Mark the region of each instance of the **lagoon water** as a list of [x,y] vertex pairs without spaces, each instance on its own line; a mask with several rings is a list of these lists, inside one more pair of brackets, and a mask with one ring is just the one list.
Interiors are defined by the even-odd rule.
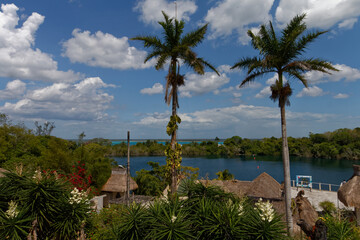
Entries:
[[[255,158],[250,156],[246,157],[242,156],[237,158],[207,158],[203,157],[189,158],[183,158],[182,165],[184,166],[199,167],[199,177],[212,179],[217,177],[216,172],[227,169],[239,180],[252,180],[264,171],[274,177],[280,184],[283,180],[283,170],[281,157],[257,156]],[[290,167],[291,179],[295,180],[297,175],[307,175],[312,176],[312,181],[315,182],[335,184],[340,184],[343,180],[347,180],[351,177],[353,172],[352,165],[354,162],[346,160],[322,159],[291,157]],[[150,161],[157,162],[161,164],[165,164],[165,157],[130,157],[130,167],[131,175],[135,176],[137,170],[144,169],[150,170],[152,168],[146,163]],[[127,158],[113,158],[121,165],[126,166]]]

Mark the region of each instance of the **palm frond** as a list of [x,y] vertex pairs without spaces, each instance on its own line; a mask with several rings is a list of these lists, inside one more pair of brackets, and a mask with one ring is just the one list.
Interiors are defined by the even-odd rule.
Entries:
[[205,25],[187,34],[181,39],[180,44],[180,45],[184,45],[190,47],[195,47],[200,43],[201,43],[204,38],[205,34],[206,33],[208,24]]
[[296,71],[293,71],[291,70],[286,72],[288,73],[286,74],[290,75],[290,76],[300,80],[306,88],[307,86],[308,88],[308,82],[304,75],[303,76],[300,72]]
[[166,63],[166,61],[169,57],[168,55],[164,54],[160,54],[157,56],[159,56],[157,60],[157,62],[155,66],[155,69],[158,70],[163,68],[165,63]]
[[297,15],[290,21],[282,32],[282,37],[281,41],[283,42],[287,42],[297,38],[297,36],[301,35],[301,33],[305,31],[307,27],[303,20],[305,19],[306,15],[307,14],[300,14],[302,15]]
[[251,66],[256,65],[261,63],[261,60],[257,57],[245,57],[240,60],[231,67],[231,69],[236,69],[234,68],[242,69],[249,68]]
[[206,61],[202,58],[197,58],[197,61],[201,62],[203,65],[209,68],[215,72],[219,77],[220,75],[216,68],[208,62]]
[[311,70],[313,70],[323,72],[329,74],[331,74],[330,70],[331,71],[339,71],[339,70],[335,68],[332,64],[327,61],[319,59],[309,59],[304,61],[308,64],[309,64]]
[[256,71],[246,77],[241,83],[239,87],[243,87],[247,84],[249,84],[254,81],[256,77],[263,75],[266,73],[272,72],[274,71]]
[[136,37],[129,39],[132,40],[139,40],[143,42],[144,46],[144,47],[149,48],[153,48],[157,50],[163,49],[166,47],[163,44],[160,39],[155,36],[136,36]]
[[316,38],[323,34],[327,32],[328,31],[316,31],[307,34],[301,37],[296,43],[294,47],[294,50],[299,54],[305,51],[307,45],[314,41]]

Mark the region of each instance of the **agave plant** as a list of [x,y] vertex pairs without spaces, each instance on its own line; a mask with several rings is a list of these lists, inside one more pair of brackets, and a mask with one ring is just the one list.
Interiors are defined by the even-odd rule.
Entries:
[[134,203],[129,206],[125,206],[125,208],[120,214],[121,221],[119,225],[113,227],[113,231],[117,239],[122,239],[126,240],[129,239],[135,240],[139,239],[144,239],[147,234],[149,226],[148,224],[149,220],[148,214],[145,208],[139,204]]
[[170,198],[169,201],[160,201],[150,206],[149,212],[150,214],[150,231],[148,235],[147,234],[147,239],[160,239],[158,240],[167,239],[184,239],[195,239],[191,226],[192,222],[188,219],[189,215],[188,209],[184,206],[182,201],[180,201],[178,197],[174,198]]

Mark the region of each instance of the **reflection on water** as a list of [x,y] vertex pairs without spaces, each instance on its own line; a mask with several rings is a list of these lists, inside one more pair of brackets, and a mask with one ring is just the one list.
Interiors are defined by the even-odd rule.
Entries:
[[[277,157],[267,156],[256,156],[255,159],[251,156],[242,156],[237,158],[205,158],[201,157],[197,158],[183,158],[182,166],[189,166],[200,168],[199,177],[212,179],[217,177],[216,172],[227,169],[233,174],[234,174],[236,179],[243,180],[252,180],[258,176],[261,172],[266,172],[276,179],[280,184],[283,180],[283,173],[281,156]],[[352,167],[353,162],[348,160],[324,159],[305,158],[295,157],[291,157],[290,169],[291,173],[291,179],[295,179],[296,175],[308,175],[312,176],[313,182],[329,183],[334,184],[339,184],[344,180],[351,178],[353,172]],[[131,157],[131,173],[133,176],[141,169],[151,169],[146,163],[149,161],[159,162],[161,164],[165,164],[165,157]],[[118,163],[125,166],[128,158],[114,158]]]

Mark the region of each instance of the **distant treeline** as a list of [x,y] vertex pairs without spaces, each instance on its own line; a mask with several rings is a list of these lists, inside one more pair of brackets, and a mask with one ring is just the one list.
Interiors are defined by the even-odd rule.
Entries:
[[[350,129],[337,129],[333,132],[319,133],[310,133],[309,137],[297,138],[289,137],[288,142],[290,154],[292,156],[312,157],[314,158],[360,160],[360,128]],[[190,157],[201,156],[226,157],[232,157],[240,155],[254,155],[281,156],[282,139],[273,137],[257,140],[242,138],[238,136],[234,136],[225,140],[222,145],[215,141],[206,141],[199,143],[194,142],[189,144],[184,144],[182,150],[182,155]],[[165,146],[155,141],[149,140],[132,146],[131,147],[131,156],[164,156]],[[110,147],[109,156],[127,156],[127,143],[122,143]],[[110,141],[107,145],[111,145]]]

